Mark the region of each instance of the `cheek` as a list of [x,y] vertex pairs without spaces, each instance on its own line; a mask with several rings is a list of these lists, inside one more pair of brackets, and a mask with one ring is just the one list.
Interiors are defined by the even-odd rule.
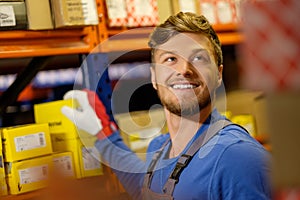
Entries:
[[211,68],[207,68],[199,70],[198,70],[200,78],[201,76],[203,80],[205,85],[212,86],[217,82],[218,78],[217,70],[211,70]]
[[156,76],[156,80],[158,84],[165,85],[167,79],[168,80],[174,72],[174,70],[168,67],[158,67],[160,68],[156,69],[155,76]]

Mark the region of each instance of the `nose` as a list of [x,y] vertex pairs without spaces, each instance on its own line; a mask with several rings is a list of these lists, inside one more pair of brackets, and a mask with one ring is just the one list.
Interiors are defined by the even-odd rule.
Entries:
[[180,59],[180,61],[179,61],[177,66],[176,67],[176,71],[183,76],[191,76],[193,73],[193,67],[191,63],[184,59]]

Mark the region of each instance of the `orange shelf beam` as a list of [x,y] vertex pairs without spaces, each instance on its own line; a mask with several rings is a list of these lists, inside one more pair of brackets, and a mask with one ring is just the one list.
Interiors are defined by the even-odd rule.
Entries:
[[88,53],[98,44],[97,32],[95,27],[84,27],[86,28],[74,29],[62,30],[40,31],[0,31],[0,58],[8,58],[27,57],[59,55],[70,54],[75,54]]

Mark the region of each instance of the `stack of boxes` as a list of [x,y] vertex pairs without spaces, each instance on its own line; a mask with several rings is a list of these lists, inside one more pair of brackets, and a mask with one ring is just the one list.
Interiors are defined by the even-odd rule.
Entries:
[[49,183],[50,177],[57,176],[67,178],[76,179],[93,176],[103,175],[99,152],[95,149],[94,144],[96,138],[83,131],[77,131],[75,125],[61,113],[61,107],[65,105],[73,107],[76,107],[71,100],[61,100],[48,103],[36,104],[34,108],[36,123],[23,125],[12,127],[7,127],[0,129],[1,136],[0,155],[0,196],[10,194],[14,195],[36,190],[46,187]]
[[6,180],[8,190],[10,194],[18,194],[45,187],[47,183],[47,181],[52,169],[52,149],[48,125],[46,124],[31,124],[29,125],[22,125],[20,126],[3,128],[1,131],[3,149],[2,149],[4,160]]
[[36,123],[48,123],[49,127],[52,145],[54,153],[67,152],[72,152],[75,166],[75,177],[80,178],[102,174],[102,167],[100,161],[100,155],[93,145],[96,140],[96,138],[83,131],[77,129],[75,125],[66,117],[61,113],[61,108],[64,106],[69,106],[75,108],[77,107],[77,102],[70,100],[60,100],[47,103],[37,104],[34,107],[34,111],[35,119]]
[[121,0],[106,0],[106,4],[108,17],[108,27],[132,27],[153,26],[164,22],[170,15],[175,14],[181,11],[184,12],[191,12],[199,14],[203,14],[212,24],[223,24],[240,23],[241,20],[240,15],[240,4],[242,0],[171,0]]
[[0,0],[0,11],[1,15],[0,20],[0,30],[46,30],[58,28],[83,26],[90,25],[98,25],[98,15],[97,8],[95,0],[26,0]]

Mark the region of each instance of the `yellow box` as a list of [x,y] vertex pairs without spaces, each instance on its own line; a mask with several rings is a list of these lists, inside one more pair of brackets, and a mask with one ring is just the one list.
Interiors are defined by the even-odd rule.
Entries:
[[152,139],[157,136],[168,132],[165,116],[163,109],[154,109],[149,111],[139,111],[128,113],[124,113],[116,115],[115,114],[115,118],[119,126],[121,135],[125,142],[133,151],[138,152],[145,151],[145,150]]
[[[3,158],[2,151],[0,151],[0,197],[8,194],[6,181],[5,178],[5,172]],[[1,145],[1,139],[0,141],[0,147]]]
[[[102,166],[100,162],[99,162],[100,156],[94,148],[94,145],[96,138],[85,132],[77,129],[75,125],[66,117],[61,113],[61,108],[64,106],[69,106],[75,109],[78,105],[77,102],[70,99],[68,100],[62,100],[39,104],[34,105],[34,109],[35,121],[38,123],[49,123],[49,127],[53,151],[56,152],[72,152],[73,156],[75,173],[75,178],[81,178],[90,176],[103,175]],[[95,159],[89,155],[93,152],[99,158]]]
[[45,156],[21,161],[5,163],[6,172],[7,176],[7,181],[10,194],[19,194],[27,192],[32,191],[46,187],[48,184],[49,178],[53,170],[53,166],[52,155],[48,155],[50,156]]
[[37,104],[34,105],[34,112],[35,122],[38,123],[48,123],[49,125],[49,130],[51,134],[57,134],[66,139],[76,138],[78,137],[77,130],[76,126],[65,116],[62,114],[61,109],[64,106],[69,106],[73,108],[77,108],[78,104],[77,102],[70,99],[68,100],[61,100],[50,102],[45,103]]
[[254,116],[249,114],[246,114],[242,115],[236,115],[231,118],[231,121],[244,127],[249,133],[252,137],[253,137],[257,136],[255,122]]
[[75,173],[73,156],[72,152],[62,152],[60,153],[54,153],[53,156],[53,164],[55,172],[55,173],[59,173],[57,174],[68,178],[75,178]]
[[[75,175],[76,178],[80,178],[92,176],[101,175],[103,174],[101,162],[100,164],[100,155],[96,149],[95,149],[94,145],[96,138],[91,136],[90,137],[74,138],[65,138],[63,134],[52,134],[53,141],[53,148],[57,152],[62,152],[67,151],[72,152],[73,156],[74,163]],[[96,156],[97,158],[93,157]]]
[[5,177],[2,177],[0,180],[0,200],[2,195],[3,196],[8,195],[8,191]]
[[52,148],[49,130],[48,124],[45,123],[41,124],[31,124],[23,125],[12,127],[8,127],[1,129],[1,131],[3,146],[4,162],[10,162],[22,160],[44,155],[51,154],[52,152]]
[[99,152],[94,145],[96,138],[91,136],[87,136],[89,137],[81,137],[80,140],[81,146],[79,150],[79,154],[81,163],[81,173],[82,177],[88,177],[92,176],[103,175],[103,170],[101,162],[101,157]]

